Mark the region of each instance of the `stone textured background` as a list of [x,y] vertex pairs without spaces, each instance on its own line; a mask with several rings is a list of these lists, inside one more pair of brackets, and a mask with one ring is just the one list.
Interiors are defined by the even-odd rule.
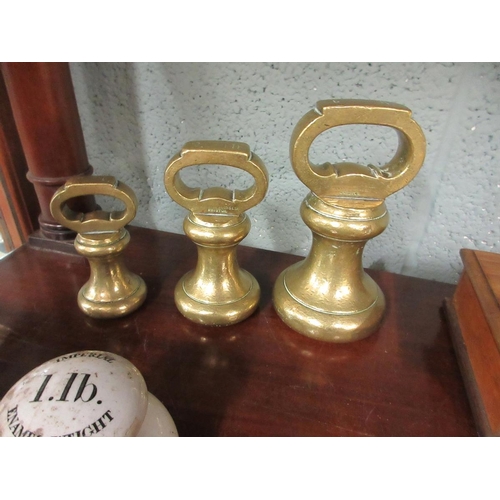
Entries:
[[[132,187],[138,196],[140,207],[134,224],[179,233],[186,211],[171,200],[164,189],[163,177],[166,164],[186,141],[201,139],[245,141],[267,166],[270,176],[269,190],[264,202],[249,211],[253,228],[243,243],[250,246],[303,255],[309,251],[311,234],[299,216],[299,207],[308,190],[294,174],[288,156],[289,140],[295,124],[319,100],[335,98],[358,98],[390,101],[407,105],[425,133],[428,145],[426,161],[420,172],[410,185],[386,200],[392,220],[385,232],[366,245],[364,266],[440,281],[455,283],[462,269],[459,252],[462,247],[500,252],[500,64],[490,63],[92,63],[73,63],[71,69],[89,157],[96,174],[111,174]],[[392,130],[373,126],[347,126],[325,132],[314,143],[310,156],[315,162],[345,160],[382,165],[393,155],[397,143],[396,134]],[[183,177],[186,182],[203,187],[222,185],[242,188],[250,183],[248,175],[226,167],[190,168]]]

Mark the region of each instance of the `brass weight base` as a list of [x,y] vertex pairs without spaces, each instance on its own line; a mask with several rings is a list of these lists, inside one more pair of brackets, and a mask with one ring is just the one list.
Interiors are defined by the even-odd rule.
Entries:
[[247,293],[237,300],[227,303],[221,304],[202,302],[193,298],[186,293],[185,288],[185,282],[193,275],[194,269],[183,276],[176,285],[174,295],[176,305],[181,314],[191,321],[208,326],[228,326],[242,321],[248,317],[257,309],[260,297],[260,286],[254,277],[246,271],[242,269],[240,271],[243,275],[246,281],[251,283]]
[[347,313],[323,312],[304,303],[299,301],[292,296],[286,285],[286,274],[301,266],[302,261],[282,271],[276,281],[273,292],[273,303],[276,311],[285,324],[302,335],[318,340],[335,343],[348,343],[368,337],[378,329],[383,318],[385,307],[385,297],[376,283],[366,274],[365,278],[376,291],[376,297],[373,303],[366,309],[351,314]]
[[134,291],[126,297],[110,302],[96,301],[88,299],[86,295],[87,288],[85,284],[79,291],[77,300],[79,308],[87,315],[94,318],[105,319],[120,317],[127,315],[133,312],[141,306],[145,300],[147,295],[147,288],[143,279],[137,275],[133,275],[130,286],[134,287]]

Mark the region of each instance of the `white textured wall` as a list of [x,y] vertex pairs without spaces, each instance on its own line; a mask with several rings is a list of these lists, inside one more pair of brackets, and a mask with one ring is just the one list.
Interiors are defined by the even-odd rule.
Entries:
[[[179,63],[74,63],[71,69],[89,157],[96,173],[113,175],[133,188],[141,203],[134,224],[179,233],[186,211],[174,203],[164,191],[163,176],[166,163],[187,141],[202,139],[245,141],[267,166],[270,176],[269,190],[264,202],[249,211],[253,228],[243,244],[305,256],[308,252],[311,238],[309,230],[299,217],[299,206],[308,190],[294,174],[288,158],[289,140],[295,124],[318,100],[337,98],[381,99],[407,105],[424,131],[428,144],[426,162],[411,184],[387,200],[392,222],[384,233],[367,244],[364,260],[365,266],[441,281],[456,282],[461,271],[460,247],[500,252],[500,65],[491,63]],[[344,160],[382,164],[391,157],[397,144],[395,132],[383,128],[347,126],[325,132],[313,145],[312,160],[333,162]],[[206,168],[198,172],[192,170],[183,178],[195,185],[225,184],[238,187],[248,182],[246,175],[220,166],[214,175]]]

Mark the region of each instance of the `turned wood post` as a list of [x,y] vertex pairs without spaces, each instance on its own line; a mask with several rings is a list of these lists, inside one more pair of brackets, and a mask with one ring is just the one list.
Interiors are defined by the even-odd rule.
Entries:
[[[75,233],[56,222],[50,213],[49,204],[54,193],[68,178],[80,175],[91,175],[93,170],[88,161],[79,115],[68,63],[2,63],[2,71],[17,128],[28,166],[28,178],[34,185],[41,211],[39,218],[41,233],[47,238],[54,240],[66,240],[75,238]],[[95,209],[95,199],[91,196],[75,199],[73,206],[74,210],[87,212]]]

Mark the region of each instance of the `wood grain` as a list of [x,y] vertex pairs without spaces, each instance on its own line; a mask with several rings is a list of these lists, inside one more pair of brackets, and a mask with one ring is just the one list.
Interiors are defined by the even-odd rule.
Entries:
[[3,77],[0,72],[0,212],[5,225],[4,240],[7,244],[7,250],[11,250],[20,246],[28,240],[29,235],[38,225],[37,219],[39,212],[39,207],[33,186],[29,182],[26,177],[28,169],[15,124]]
[[461,254],[467,269],[467,274],[471,277],[473,286],[481,306],[484,315],[498,348],[500,354],[500,255],[488,252],[463,250]]
[[366,340],[344,345],[323,343],[301,336],[284,325],[272,308],[271,294],[274,281],[281,270],[297,261],[299,257],[246,247],[238,248],[240,265],[254,275],[261,285],[262,295],[259,311],[240,324],[222,328],[206,327],[192,323],[179,314],[173,300],[174,286],[181,276],[195,265],[196,251],[194,244],[184,236],[131,227],[132,242],[124,255],[130,269],[143,277],[148,287],[148,298],[140,310],[122,319],[99,321],[85,317],[76,306],[76,295],[88,276],[88,266],[82,257],[25,247],[19,249],[0,263],[0,397],[29,370],[56,356],[83,349],[102,349],[122,355],[133,362],[143,374],[150,391],[162,401],[172,414],[181,436],[475,436],[475,426],[445,322],[439,313],[443,297],[452,295],[454,286],[382,272],[369,271],[386,295],[388,305],[385,320],[380,330]]
[[500,332],[500,310],[494,289],[498,284],[498,266],[500,262],[500,255],[463,249],[461,254],[464,265],[464,270],[452,300],[447,305],[451,323],[451,332],[457,355],[472,409],[480,434],[486,436],[500,436],[500,352],[499,348]]

